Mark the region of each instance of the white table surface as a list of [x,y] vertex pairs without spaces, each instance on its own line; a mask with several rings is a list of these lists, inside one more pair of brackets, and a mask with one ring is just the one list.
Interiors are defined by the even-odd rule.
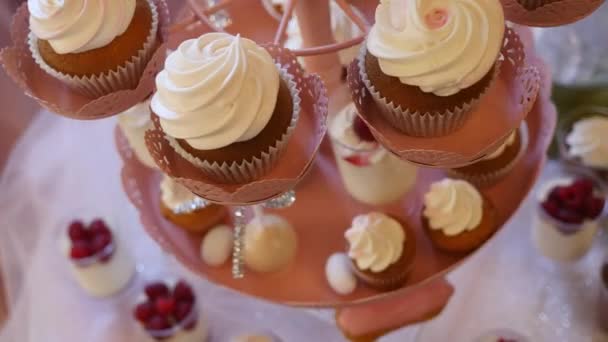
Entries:
[[[141,278],[153,278],[161,276],[184,276],[194,283],[211,321],[213,341],[227,341],[229,337],[239,332],[272,330],[286,341],[344,341],[332,322],[332,312],[294,309],[257,301],[210,284],[184,270],[160,250],[144,232],[131,205],[122,191],[119,179],[121,164],[113,143],[114,119],[91,122],[77,122],[42,113],[32,124],[16,147],[0,180],[0,258],[8,291],[11,318],[0,333],[0,341],[13,342],[107,342],[138,341],[140,336],[131,319],[130,311],[139,283],[112,300],[95,300],[84,295],[71,279],[66,262],[58,253],[56,247],[57,231],[63,222],[86,212],[111,217],[124,231],[142,269]],[[529,199],[496,239],[482,248],[472,259],[449,276],[457,291],[442,315],[430,322],[400,330],[382,341],[471,341],[482,332],[495,328],[512,328],[529,336],[532,341],[608,341],[608,337],[600,335],[596,328],[596,310],[599,287],[599,268],[608,242],[605,233],[599,236],[591,253],[575,264],[558,265],[538,255],[529,238],[532,209]],[[545,178],[560,172],[555,165],[549,165],[544,174]]]

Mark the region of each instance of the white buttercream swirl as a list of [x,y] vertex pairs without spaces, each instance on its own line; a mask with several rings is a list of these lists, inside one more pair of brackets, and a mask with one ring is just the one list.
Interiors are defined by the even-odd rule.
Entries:
[[505,27],[504,13],[500,1],[496,0],[382,0],[376,11],[376,22],[369,34],[367,45],[369,52],[378,58],[381,70],[388,75],[399,78],[402,83],[418,87],[425,92],[431,92],[438,96],[450,96],[478,82],[491,70],[497,59],[502,46]]
[[586,118],[575,123],[571,131],[567,137],[566,141],[569,147],[569,151],[570,155],[580,158],[582,163],[590,167],[608,169],[608,118],[597,116]]
[[236,142],[247,141],[258,135],[268,123],[275,108],[279,86],[279,72],[270,55],[265,49],[248,39],[223,33],[209,33],[198,38],[184,41],[166,60],[165,69],[156,76],[157,91],[152,100],[152,111],[159,116],[162,128],[169,135],[178,139],[184,139],[194,148],[204,150],[221,148]]
[[467,182],[460,180],[445,179],[433,184],[430,190],[424,197],[424,215],[428,220],[430,228],[434,230],[442,230],[446,236],[454,236],[476,228],[481,224],[483,213],[483,198],[476,188]]
[[160,185],[161,195],[161,199],[164,205],[168,208],[173,210],[179,207],[185,203],[194,201],[198,197],[182,185],[178,183],[169,177],[165,175],[162,180]]
[[366,215],[360,215],[355,217],[352,223],[352,227],[345,232],[345,236],[349,244],[348,256],[356,262],[358,268],[362,270],[370,270],[377,273],[385,270],[391,265],[398,261],[402,254],[406,237],[404,229],[399,222],[381,213],[374,212]]
[[146,131],[152,129],[153,125],[150,116],[150,100],[139,103],[118,115],[118,122],[121,129],[128,141],[130,146],[140,161],[149,167],[153,168],[157,167],[146,146],[145,139],[145,135]]
[[58,54],[79,53],[103,47],[109,44],[118,36],[122,35],[128,28],[134,15],[136,6],[136,0],[109,1],[105,0],[28,0],[28,7],[30,14],[30,30],[40,39],[47,41]]
[[513,131],[509,136],[503,144],[496,150],[492,153],[483,158],[482,160],[490,160],[495,159],[502,155],[508,147],[512,146],[515,142],[516,141],[517,131]]

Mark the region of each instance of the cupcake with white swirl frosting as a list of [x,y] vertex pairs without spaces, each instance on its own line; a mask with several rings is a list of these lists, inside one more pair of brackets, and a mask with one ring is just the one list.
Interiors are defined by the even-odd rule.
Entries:
[[429,137],[446,135],[460,128],[469,117],[472,109],[494,80],[499,69],[500,53],[503,43],[505,27],[504,13],[499,0],[382,0],[376,11],[376,23],[372,28],[359,58],[359,67],[362,79],[387,120],[396,128],[411,136]]
[[28,9],[30,13],[30,31],[29,44],[34,60],[44,71],[86,96],[94,98],[125,89],[133,89],[138,85],[139,80],[157,45],[159,18],[157,7],[153,0],[128,0],[114,1],[92,0],[28,0]]
[[604,171],[608,171],[608,140],[606,137],[608,134],[608,116],[596,115],[589,115],[574,123],[565,140],[568,148],[568,154],[572,157],[577,159],[585,166],[590,168]]
[[396,220],[382,213],[372,212],[368,214],[356,216],[353,220],[351,227],[344,233],[348,243],[348,249],[347,253],[352,262],[354,272],[361,281],[374,288],[381,290],[388,290],[398,288],[404,284],[412,268],[415,252],[415,238],[412,232]]
[[209,178],[217,182],[228,183],[244,183],[257,179],[270,171],[284,150],[299,118],[300,106],[299,92],[291,74],[274,62],[268,51],[248,39],[223,33],[209,33],[198,38],[185,41],[167,58],[164,69],[156,77],[157,92],[153,96],[151,106],[153,113],[160,118],[160,124],[170,143],[177,153],[196,166]]
[[445,179],[431,185],[430,191],[425,195],[422,222],[426,232],[436,248],[448,252],[469,252],[479,247],[492,236],[497,229],[495,218],[494,209],[490,202],[471,184],[462,180]]

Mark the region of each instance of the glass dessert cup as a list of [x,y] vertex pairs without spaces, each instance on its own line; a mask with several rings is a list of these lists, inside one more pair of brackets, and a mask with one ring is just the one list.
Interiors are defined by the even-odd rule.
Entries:
[[393,202],[401,198],[415,186],[417,175],[417,168],[413,165],[398,158],[387,151],[379,144],[372,148],[364,149],[348,146],[332,136],[331,138],[335,159],[344,187],[351,196],[360,202],[371,205],[380,205]]

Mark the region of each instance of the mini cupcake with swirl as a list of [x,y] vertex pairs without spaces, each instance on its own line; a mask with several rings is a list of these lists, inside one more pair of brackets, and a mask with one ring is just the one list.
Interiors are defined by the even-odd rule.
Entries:
[[445,252],[469,252],[479,247],[492,236],[497,229],[494,208],[490,202],[471,184],[462,180],[445,179],[431,185],[430,191],[425,195],[422,222],[424,228],[435,247]]
[[44,71],[87,97],[96,98],[121,90],[136,88],[146,66],[152,57],[158,45],[159,17],[157,6],[153,0],[128,0],[114,1],[92,0],[67,0],[59,1],[37,0],[28,0],[30,34],[29,45],[34,60]]
[[352,262],[353,270],[359,280],[371,287],[381,290],[391,290],[404,285],[412,269],[416,248],[415,237],[412,232],[396,220],[382,213],[372,212],[367,214],[357,216],[353,219],[352,226],[344,233],[348,243],[348,249],[347,253]]
[[361,77],[384,116],[395,128],[410,136],[431,137],[446,135],[460,128],[469,117],[476,104],[491,85],[499,72],[500,53],[503,43],[505,28],[504,14],[499,0],[382,0],[376,10],[376,23],[371,29],[366,43],[361,50],[358,62]]
[[208,178],[218,183],[241,184],[260,178],[271,170],[284,150],[297,124],[300,111],[300,97],[293,76],[274,62],[268,51],[249,39],[224,33],[209,33],[198,38],[185,41],[167,58],[164,69],[156,77],[157,92],[153,96],[151,106],[153,113],[159,117],[160,125],[169,143],[178,154],[195,166]]

